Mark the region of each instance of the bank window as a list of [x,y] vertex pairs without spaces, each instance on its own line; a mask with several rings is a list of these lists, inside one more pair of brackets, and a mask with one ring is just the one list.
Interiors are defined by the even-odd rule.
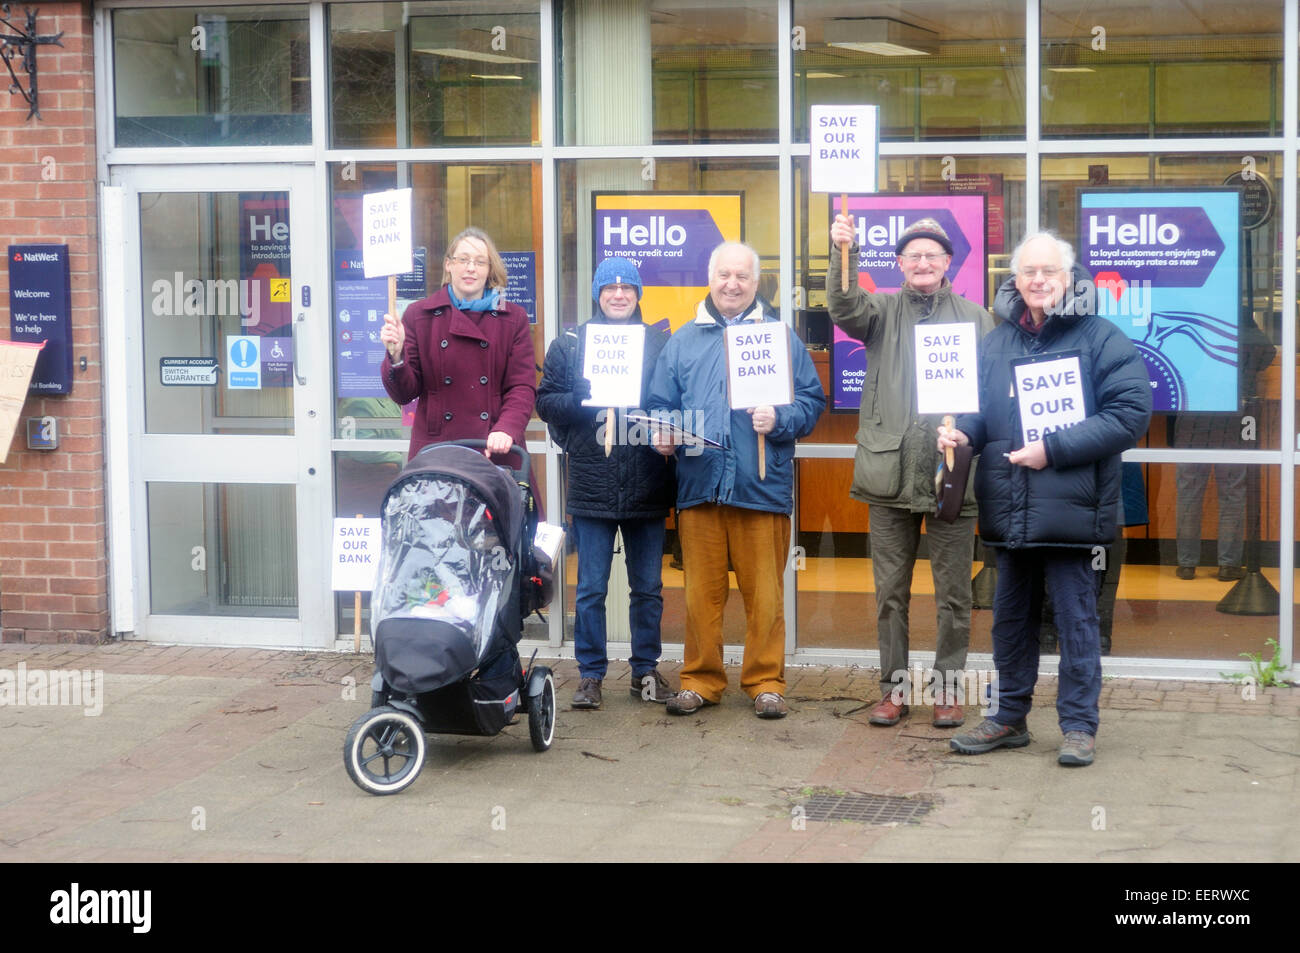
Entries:
[[410,147],[494,145],[532,145],[540,143],[538,105],[539,59],[551,51],[541,43],[539,3],[502,1],[486,3],[358,3],[329,5],[332,121],[333,147]]
[[1242,3],[1231,0],[1213,0],[1192,6],[1160,4],[1135,5],[1127,0],[1091,0],[1087,2],[1046,0],[1041,5],[1042,133],[1045,137],[1126,136],[1194,136],[1281,135],[1282,9],[1279,3]]
[[118,147],[307,145],[310,141],[310,60],[307,4],[230,7],[122,10],[113,11],[115,134]]
[[[433,294],[445,283],[444,266],[447,242],[470,225],[483,229],[493,240],[509,273],[506,298],[529,312],[538,367],[543,359],[540,166],[535,163],[342,163],[332,167],[331,292],[337,438],[352,440],[409,440],[415,404],[401,409],[388,398],[378,372],[386,349],[378,337],[386,310],[401,315],[409,305]],[[365,278],[363,269],[361,208],[362,194],[397,187],[412,187],[414,271],[397,277],[391,288],[387,278]],[[364,464],[401,463],[407,456],[402,452],[360,451],[343,456]]]
[[140,193],[139,201],[141,245],[141,305],[145,370],[143,382],[146,430],[150,433],[185,434],[293,434],[293,344],[288,296],[290,200],[287,192],[221,192]]
[[563,143],[581,145],[776,141],[777,136],[777,9],[774,2],[707,2],[689,4],[663,1],[602,3],[569,0],[559,9],[562,53],[558,63],[562,94],[558,136]]
[[1003,139],[1024,137],[1024,5],[1022,0],[979,0],[954,8],[892,2],[849,5],[811,0],[794,4],[794,139],[805,142],[810,104],[879,104],[881,140],[916,141],[939,139]]

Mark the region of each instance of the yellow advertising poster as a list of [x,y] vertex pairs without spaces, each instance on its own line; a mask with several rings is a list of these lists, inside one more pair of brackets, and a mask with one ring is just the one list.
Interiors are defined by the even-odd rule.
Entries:
[[652,325],[666,318],[673,331],[694,318],[697,305],[708,294],[708,258],[713,249],[723,241],[743,241],[743,193],[606,192],[593,194],[593,264],[611,255],[626,258],[638,267],[643,289],[641,304],[643,319]]
[[27,396],[29,384],[36,361],[44,344],[22,342],[0,341],[0,464],[6,460],[23,405]]

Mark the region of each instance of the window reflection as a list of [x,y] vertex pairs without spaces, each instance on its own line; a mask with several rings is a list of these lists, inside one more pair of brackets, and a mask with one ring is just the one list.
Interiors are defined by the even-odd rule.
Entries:
[[116,141],[118,146],[257,145],[305,144],[310,142],[310,58],[306,4],[215,8],[116,10],[113,15],[115,77]]
[[1215,136],[1280,134],[1282,51],[1282,12],[1280,3],[1241,4],[1230,0],[1211,0],[1191,6],[1159,4],[1135,5],[1125,0],[1045,0],[1041,5],[1042,124],[1045,137],[1124,136]]

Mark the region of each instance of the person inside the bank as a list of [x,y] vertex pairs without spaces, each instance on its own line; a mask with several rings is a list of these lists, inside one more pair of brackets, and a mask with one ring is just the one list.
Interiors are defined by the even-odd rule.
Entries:
[[[654,447],[665,456],[677,454],[677,522],[683,550],[686,627],[679,692],[666,704],[670,714],[687,715],[720,701],[727,685],[723,651],[723,614],[730,587],[728,568],[734,568],[745,606],[746,628],[741,684],[759,718],[781,718],[787,714],[785,670],[784,571],[790,549],[795,441],[811,432],[825,406],[825,393],[804,343],[788,328],[794,399],[791,404],[731,410],[728,399],[725,327],[745,322],[781,322],[780,314],[758,294],[761,261],[752,246],[726,241],[714,249],[708,264],[709,294],[699,305],[694,319],[673,334],[657,364],[647,406],[649,414],[682,421],[684,410],[703,422],[693,433],[719,445],[687,453],[664,430],[654,433]],[[758,453],[764,453],[765,476],[760,476]]]
[[[664,704],[675,694],[657,668],[661,654],[662,576],[666,518],[675,499],[675,462],[654,452],[647,440],[614,441],[607,456],[603,439],[604,428],[615,427],[615,433],[629,433],[627,422],[614,419],[627,413],[583,405],[591,395],[591,382],[583,374],[588,324],[562,330],[548,350],[537,400],[538,414],[548,425],[552,438],[566,453],[567,475],[566,511],[572,522],[578,562],[574,628],[574,653],[579,665],[579,685],[571,701],[574,709],[598,709],[602,703],[602,684],[608,669],[605,604],[616,537],[620,533],[630,589],[631,697]],[[608,257],[596,267],[592,283],[593,312],[589,324],[617,326],[643,322],[640,301],[642,285],[637,267],[622,257]],[[642,357],[641,406],[645,406],[655,365],[670,337],[666,328],[646,326]]]
[[505,301],[507,271],[491,238],[481,229],[470,227],[453,238],[444,258],[444,284],[435,294],[409,305],[400,321],[386,313],[380,339],[387,349],[379,371],[386,392],[399,406],[418,400],[408,456],[412,458],[427,444],[466,439],[484,439],[488,456],[507,454],[513,444],[524,446],[526,428],[533,411],[536,394],[536,365],[528,315],[521,306]]
[[[1152,393],[1144,362],[1128,336],[1115,323],[1096,315],[1096,289],[1088,272],[1074,263],[1073,248],[1049,232],[1030,234],[1011,255],[1011,275],[996,294],[994,312],[1002,322],[982,341],[978,373],[980,413],[958,416],[955,428],[939,427],[938,450],[968,444],[981,456],[975,474],[981,538],[997,552],[997,584],[994,600],[992,633],[998,705],[977,727],[950,740],[952,750],[971,755],[1030,744],[1027,722],[1039,668],[1039,634],[1044,584],[1053,603],[1060,655],[1056,713],[1064,739],[1057,754],[1060,765],[1085,767],[1094,761],[1102,670],[1093,551],[1115,540],[1121,487],[1121,455],[1146,432],[1152,409]],[[1020,404],[1012,394],[1013,360],[1033,355],[1060,355],[1060,360],[1075,360],[1089,407],[1083,420],[1026,442],[1022,433]]]
[[896,260],[904,280],[897,293],[869,293],[858,285],[856,268],[843,292],[840,247],[849,246],[849,262],[857,262],[859,252],[853,217],[840,214],[831,227],[832,254],[826,282],[829,316],[839,328],[865,345],[867,373],[863,383],[851,497],[869,504],[872,571],[876,598],[882,698],[868,716],[872,725],[892,726],[910,712],[903,686],[909,684],[909,610],[914,570],[924,522],[936,602],[937,634],[932,723],[937,727],[959,727],[966,718],[954,687],[961,686],[969,644],[972,598],[971,583],[976,502],[970,488],[957,518],[951,523],[936,518],[934,475],[941,461],[933,435],[941,417],[918,414],[914,329],[919,325],[974,324],[981,338],[993,327],[988,311],[955,293],[946,275],[954,250],[948,234],[934,218],[918,219],[905,229],[895,245]]

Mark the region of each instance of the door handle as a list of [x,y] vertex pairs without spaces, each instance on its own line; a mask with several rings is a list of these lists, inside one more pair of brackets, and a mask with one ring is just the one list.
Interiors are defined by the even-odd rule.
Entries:
[[303,351],[298,332],[299,325],[305,323],[305,313],[300,312],[291,326],[292,330],[293,361],[294,373],[298,384],[305,386],[307,382],[305,375],[305,369],[303,359]]

